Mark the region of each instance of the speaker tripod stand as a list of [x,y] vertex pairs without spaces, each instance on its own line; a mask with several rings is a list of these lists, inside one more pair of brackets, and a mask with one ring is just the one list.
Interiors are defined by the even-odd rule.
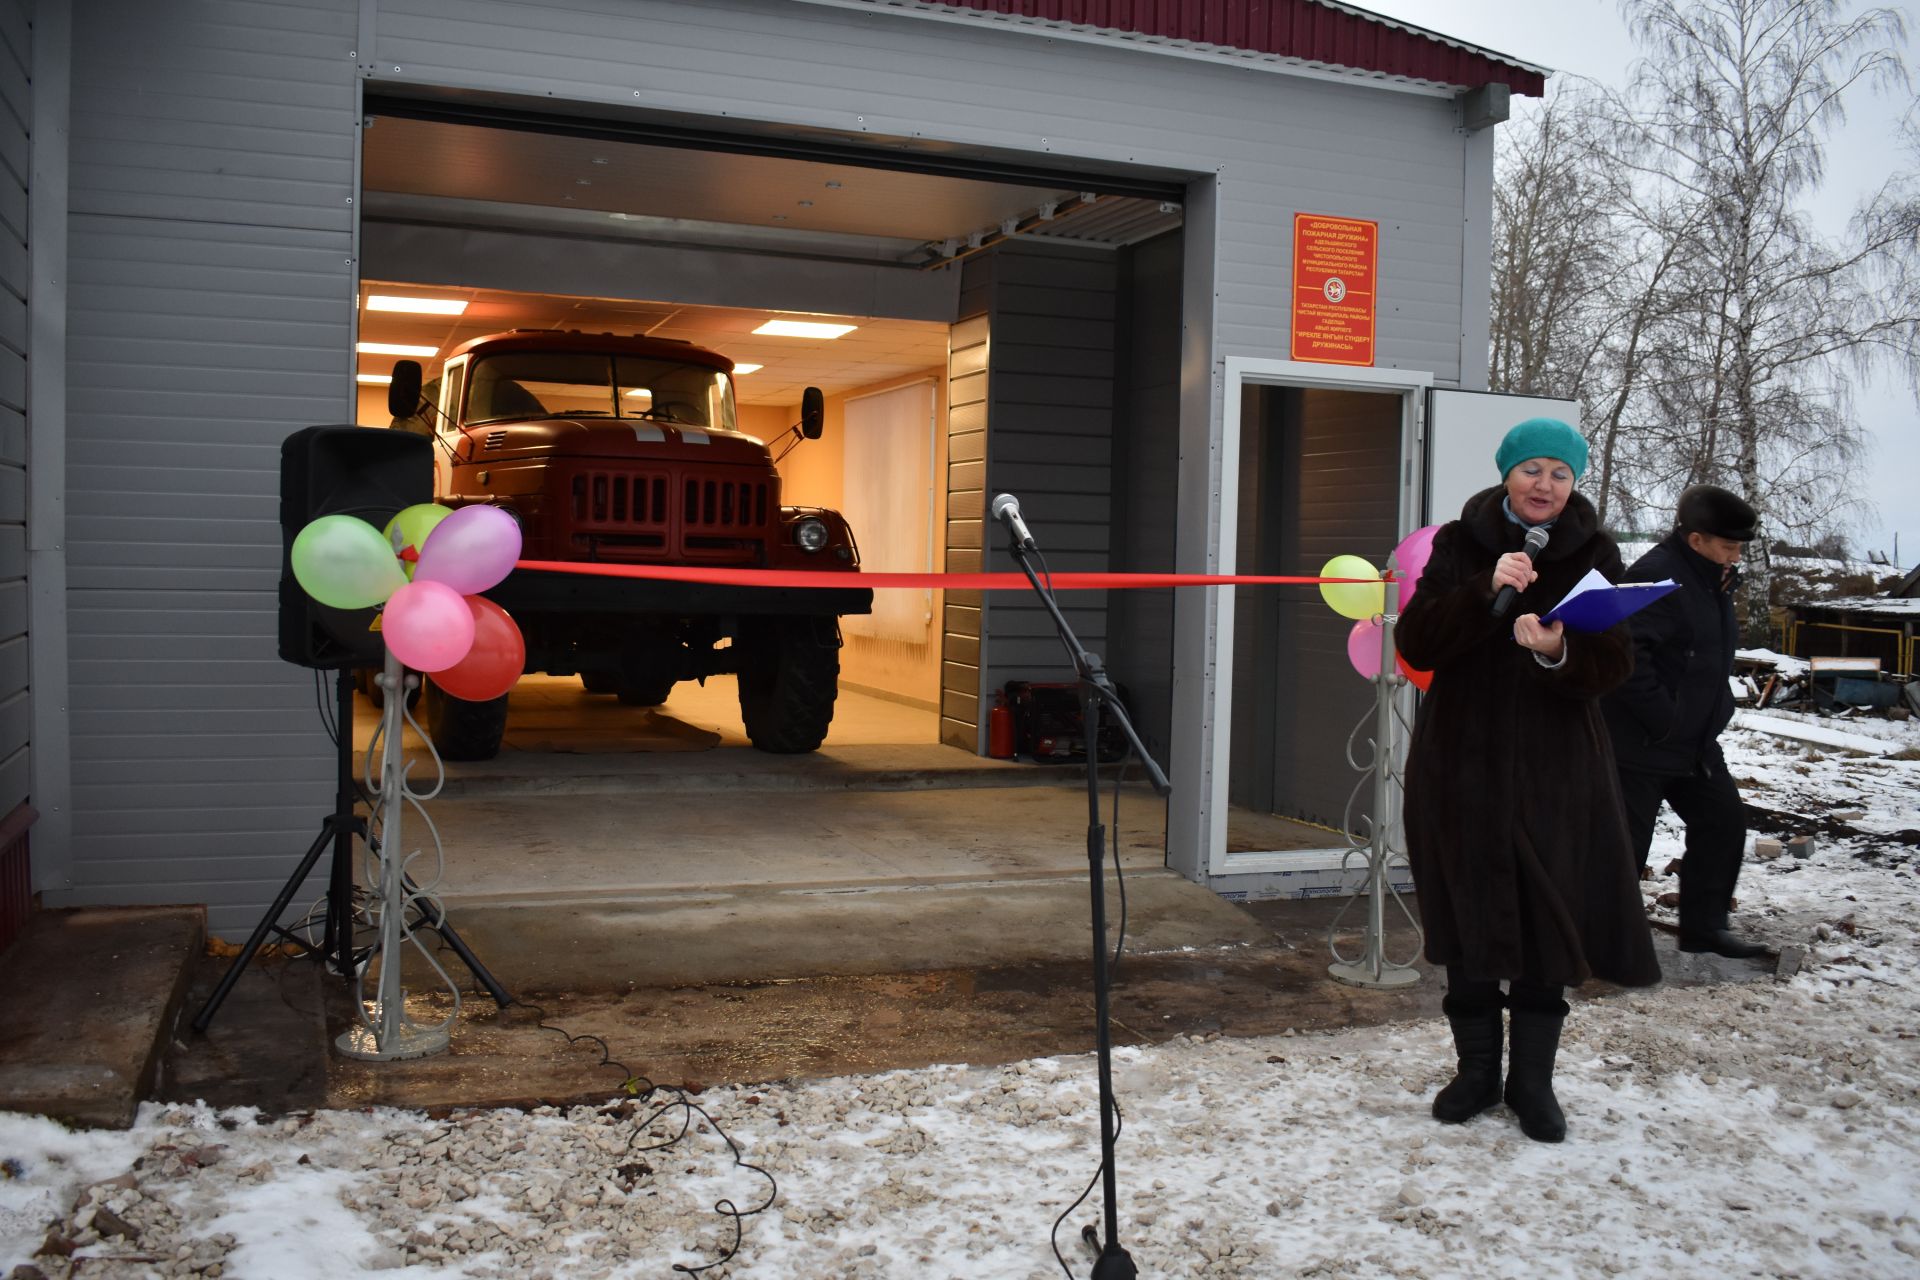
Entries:
[[[321,820],[321,830],[216,987],[190,1024],[195,1031],[204,1033],[238,979],[270,934],[319,956],[339,977],[357,977],[361,958],[354,945],[353,904],[353,846],[356,838],[377,849],[365,820],[356,811],[358,796],[353,764],[353,674],[349,668],[336,672],[336,790],[334,810]],[[332,851],[322,942],[316,950],[308,939],[277,923],[329,846]],[[410,927],[423,927],[437,933],[498,1005],[505,1009],[513,1000],[446,921],[443,913],[428,914],[412,899],[417,887],[401,873],[402,890],[415,917]]]

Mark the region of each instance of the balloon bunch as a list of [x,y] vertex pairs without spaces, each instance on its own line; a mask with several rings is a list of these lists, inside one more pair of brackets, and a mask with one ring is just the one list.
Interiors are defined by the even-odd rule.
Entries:
[[[1386,594],[1379,570],[1360,556],[1340,555],[1328,561],[1319,572],[1322,578],[1347,578],[1364,580],[1345,583],[1322,583],[1320,588],[1324,601],[1340,615],[1355,620],[1347,639],[1348,661],[1362,677],[1371,680],[1380,674],[1382,653],[1381,618]],[[1412,532],[1398,544],[1393,554],[1399,588],[1398,605],[1403,611],[1413,594],[1430,555],[1432,541],[1441,526],[1432,524]],[[1415,669],[1396,653],[1396,661],[1400,672],[1420,690],[1428,690],[1433,673]]]
[[500,508],[478,505],[452,509],[435,504],[418,504],[402,509],[381,531],[360,518],[342,514],[324,515],[302,528],[291,548],[292,572],[302,588],[319,603],[346,610],[384,606],[376,624],[391,655],[408,668],[426,673],[447,695],[483,702],[506,693],[523,672],[526,648],[518,626],[503,608],[479,595],[504,579],[521,553],[521,536],[517,520]]

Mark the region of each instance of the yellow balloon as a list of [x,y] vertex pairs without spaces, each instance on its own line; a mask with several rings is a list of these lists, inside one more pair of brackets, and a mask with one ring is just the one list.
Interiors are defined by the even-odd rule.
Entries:
[[1322,567],[1319,576],[1325,578],[1352,578],[1366,581],[1349,583],[1321,583],[1320,590],[1323,598],[1333,610],[1343,616],[1357,621],[1371,618],[1383,612],[1385,601],[1384,586],[1380,580],[1380,571],[1362,557],[1342,554],[1331,559]]
[[383,531],[396,556],[400,558],[406,576],[409,580],[413,577],[420,549],[433,529],[452,512],[450,508],[433,503],[410,505],[397,513],[388,523]]

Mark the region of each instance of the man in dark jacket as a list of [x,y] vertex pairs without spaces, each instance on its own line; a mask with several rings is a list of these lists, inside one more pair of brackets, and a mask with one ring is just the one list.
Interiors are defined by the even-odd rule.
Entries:
[[1643,875],[1660,806],[1664,800],[1687,827],[1680,876],[1679,949],[1738,958],[1764,954],[1768,949],[1730,931],[1728,915],[1747,835],[1741,799],[1728,771],[1717,739],[1735,710],[1729,684],[1737,638],[1733,602],[1744,544],[1757,536],[1757,513],[1737,495],[1712,485],[1695,485],[1680,495],[1675,530],[1627,570],[1626,581],[1674,580],[1680,587],[1632,616],[1635,666],[1631,677],[1603,701],[1617,761],[1629,829]]

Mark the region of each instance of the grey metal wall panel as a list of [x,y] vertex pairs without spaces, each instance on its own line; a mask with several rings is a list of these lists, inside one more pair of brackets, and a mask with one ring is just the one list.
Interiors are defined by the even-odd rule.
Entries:
[[0,700],[0,758],[8,757],[25,748],[27,744],[30,719],[30,705],[27,691],[22,690]]
[[28,330],[28,187],[31,170],[31,0],[0,0],[0,818],[6,817],[28,798],[30,786],[28,741],[32,716],[27,634],[26,433]]
[[69,890],[48,899],[79,902],[207,902],[211,926],[230,933],[252,922],[311,839],[319,815],[331,808],[332,748],[317,719],[312,675],[276,660],[279,442],[300,426],[340,421],[350,402],[353,251],[358,1],[203,0],[156,6],[128,0],[76,0],[70,159],[67,494],[70,752],[75,768]]
[[[1114,316],[1119,267],[1114,253],[1015,242],[995,250],[989,316],[991,326],[986,494],[1013,492],[1049,566],[1056,571],[1097,571],[1109,568],[1112,537],[1112,484],[1111,439],[1115,396],[1112,355],[1090,360],[1084,348],[1059,344],[1056,336],[1071,332],[1079,315]],[[983,704],[1009,680],[1054,680],[1072,677],[1067,655],[1043,606],[1028,593],[1002,592],[990,599],[983,639]],[[1104,655],[1108,617],[1106,593],[1077,593],[1062,600],[1070,625],[1084,646]],[[987,569],[1017,572],[1000,525],[986,528]],[[1055,377],[1045,372],[1058,364],[1071,371]],[[1063,417],[1073,429],[1055,429]]]
[[275,4],[264,0],[204,0],[156,5],[139,0],[76,0],[77,14],[73,83],[71,205],[73,213],[349,232],[352,228],[355,67],[359,6],[354,0]]
[[[207,900],[216,931],[248,924],[328,803],[327,772],[313,772],[313,804],[263,810],[243,833],[201,805],[168,817],[115,797],[167,769],[282,758],[303,769],[327,758],[326,740],[283,701],[306,677],[272,662],[275,447],[294,427],[337,420],[349,401],[356,79],[530,96],[554,103],[930,141],[942,149],[1052,156],[1064,167],[1134,165],[1205,177],[1216,256],[1211,357],[1277,355],[1287,348],[1292,212],[1299,210],[1381,220],[1380,363],[1426,367],[1444,384],[1459,371],[1462,145],[1447,101],[1116,49],[1059,46],[1017,31],[944,27],[903,14],[851,12],[774,0],[179,0],[75,0],[70,180],[72,249],[69,471],[74,705],[73,758],[89,770],[71,852],[76,901]],[[1114,289],[1002,279],[998,268],[963,275],[963,303],[992,294],[1010,360],[1053,342],[1046,359],[1078,373],[1072,393],[1018,365],[990,378],[994,428],[1041,459],[1001,478],[991,443],[951,466],[949,489],[980,496],[998,485],[1028,492],[1043,544],[1062,546],[1055,569],[1106,567],[1113,554],[1093,517],[1058,522],[1044,504],[1110,492],[1113,458],[1085,442],[1105,439],[1118,402],[1089,335],[1117,322]],[[114,671],[157,651],[173,664],[166,693],[114,682]],[[169,869],[168,858],[227,859],[228,877]],[[22,197],[0,179],[0,221],[21,228]],[[0,101],[25,121],[18,80],[0,74]],[[0,0],[0,22],[20,27],[27,0]],[[1008,619],[1009,645],[1042,644]],[[1098,650],[1107,632],[1092,616],[1084,639]],[[0,366],[0,401],[19,380]],[[0,446],[15,426],[0,406]]]
[[[1312,572],[1336,554],[1358,554],[1377,563],[1396,542],[1401,405],[1397,395],[1361,392],[1268,389],[1250,400],[1243,441],[1240,564],[1249,573]],[[1351,622],[1328,609],[1315,592],[1241,592],[1235,615],[1233,738],[1229,796],[1235,804],[1337,827],[1357,776],[1338,749],[1331,749],[1373,705],[1373,688],[1353,671],[1345,651]]]
[[[1113,569],[1130,572],[1169,572],[1175,569],[1183,236],[1176,232],[1134,247],[1123,258],[1120,290],[1122,326],[1113,459]],[[1130,693],[1132,718],[1146,745],[1164,763],[1170,748],[1173,647],[1173,590],[1122,591],[1113,595],[1109,668]]]
[[24,579],[0,582],[0,640],[7,640],[25,634],[27,623],[27,593]]
[[0,405],[0,463],[24,465],[26,454],[26,430],[24,413],[18,409]]
[[[1041,154],[1075,162],[1131,164],[1219,176],[1217,355],[1275,356],[1288,350],[1292,214],[1298,210],[1380,220],[1380,364],[1429,368],[1441,384],[1455,381],[1459,363],[1461,219],[1464,148],[1450,100],[1256,71],[1234,72],[1190,60],[1085,45],[1071,49],[1012,30],[964,28],[887,13],[852,12],[772,0],[560,0],[546,4],[449,5],[445,0],[380,0],[374,78],[477,87],[651,111],[769,122]],[[458,14],[459,40],[448,40],[448,19]]]
[[31,98],[29,68],[31,64],[31,0],[6,0],[0,6],[0,108],[24,129],[31,120]]

